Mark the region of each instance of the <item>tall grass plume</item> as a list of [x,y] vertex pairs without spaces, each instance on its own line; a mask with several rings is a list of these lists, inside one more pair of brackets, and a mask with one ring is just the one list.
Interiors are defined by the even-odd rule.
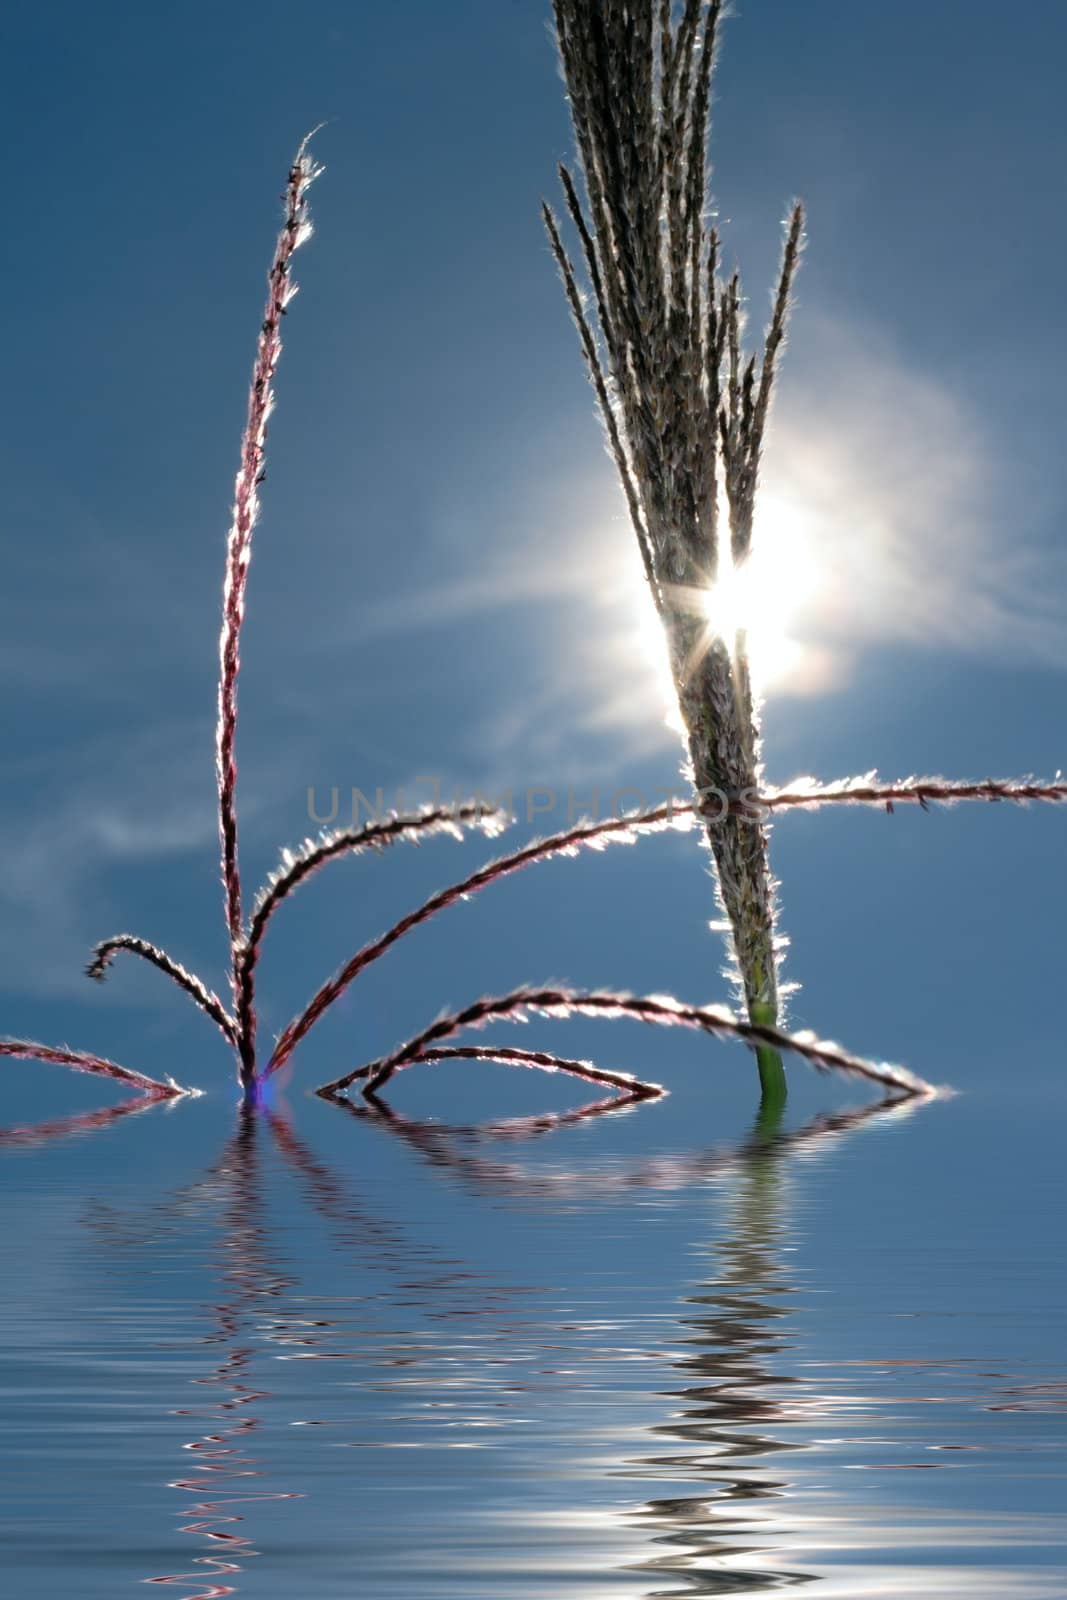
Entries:
[[[758,354],[743,353],[740,277],[720,277],[720,238],[708,215],[707,141],[712,80],[722,8],[720,0],[685,0],[680,13],[658,0],[553,0],[557,37],[584,183],[584,199],[569,168],[559,167],[566,206],[580,242],[593,303],[588,308],[557,217],[546,203],[544,219],[627,502],[649,588],[664,630],[685,736],[687,766],[696,792],[741,795],[761,786],[760,730],[745,637],[721,638],[709,629],[706,599],[725,569],[742,565],[750,553],[761,457],[793,283],[803,243],[803,211],[798,203],[790,211],[771,319]],[[779,1014],[779,945],[765,822],[738,812],[707,828],[739,986],[751,1019],[773,1025]],[[760,1063],[765,1089],[780,1078],[780,1065],[767,1055]]]

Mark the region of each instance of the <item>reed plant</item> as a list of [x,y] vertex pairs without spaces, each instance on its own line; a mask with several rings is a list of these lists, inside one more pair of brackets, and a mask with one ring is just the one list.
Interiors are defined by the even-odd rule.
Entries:
[[[558,168],[563,195],[584,263],[585,287],[564,241],[561,222],[547,202],[542,212],[666,644],[684,733],[685,765],[710,850],[737,989],[752,1024],[777,1024],[782,996],[776,890],[768,859],[767,807],[740,803],[764,790],[759,716],[744,629],[726,638],[711,625],[715,592],[744,566],[751,554],[762,457],[795,278],[804,242],[804,211],[799,201],[790,205],[768,323],[757,351],[744,351],[740,274],[723,275],[721,239],[712,218],[708,154],[709,112],[724,0],[553,0],[557,41],[581,172],[580,184],[565,163]],[[1023,798],[1019,785],[951,785],[932,779],[881,787],[873,774],[822,791],[822,799],[883,801],[973,798]],[[786,1090],[781,1058],[772,1048],[756,1052],[764,1097],[781,1098]],[[1033,785],[1033,798],[1062,798],[1062,785]],[[777,806],[795,803],[780,793]]]
[[[750,555],[761,456],[803,235],[803,208],[791,207],[771,319],[759,354],[743,354],[740,275],[720,278],[720,236],[708,216],[707,139],[712,81],[722,9],[721,0],[685,0],[679,15],[666,0],[553,0],[558,43],[584,182],[584,200],[567,165],[559,169],[566,204],[580,241],[594,306],[588,311],[555,214],[546,203],[544,218],[627,502],[650,593],[661,620],[684,729],[688,772],[697,796],[756,794],[762,783],[759,722],[744,633],[723,639],[708,624],[707,598],[728,571],[740,567]],[[751,1020],[776,1024],[779,1010],[779,942],[765,822],[736,812],[710,822],[706,830],[741,994]],[[758,1062],[765,1094],[785,1090],[781,1060],[764,1050]]]
[[[257,978],[267,932],[277,911],[313,876],[339,859],[476,828],[492,836],[511,819],[479,800],[382,816],[361,826],[326,832],[286,852],[247,910],[240,865],[237,789],[237,734],[241,636],[283,319],[295,294],[291,259],[311,233],[306,193],[319,172],[304,141],[290,169],[255,355],[224,564],[215,750],[224,917],[230,953],[228,1002],[160,946],[132,932],[116,934],[96,945],[87,972],[101,981],[119,954],[134,955],[168,977],[213,1023],[231,1051],[242,1096],[251,1101],[362,973],[418,927],[526,867],[670,829],[708,828],[735,936],[749,1016],[663,997],[528,984],[446,1014],[385,1057],[339,1075],[317,1091],[335,1101],[357,1083],[371,1100],[396,1073],[415,1064],[476,1059],[567,1074],[612,1090],[624,1102],[660,1095],[660,1086],[547,1051],[445,1043],[469,1028],[536,1015],[626,1018],[738,1040],[756,1050],[766,1091],[775,1093],[782,1050],[793,1050],[817,1068],[865,1078],[900,1096],[930,1094],[930,1086],[902,1068],[871,1062],[809,1033],[789,1034],[778,1027],[773,901],[766,861],[765,818],[774,811],[836,803],[892,807],[898,801],[1067,799],[1067,783],[955,783],[933,778],[883,785],[872,777],[823,786],[808,782],[775,792],[762,788],[755,714],[743,653],[697,649],[699,630],[678,597],[688,580],[706,582],[708,542],[717,524],[697,422],[681,445],[659,443],[662,493],[643,464],[639,471],[619,430],[611,370],[600,365],[554,218],[549,221],[638,533],[675,662],[681,703],[693,728],[689,746],[698,789],[693,802],[575,826],[497,859],[425,900],[340,965],[264,1052],[258,1039]],[[787,242],[783,279],[761,366],[739,366],[737,287],[698,289],[695,266],[684,266],[692,303],[678,324],[687,396],[705,406],[722,358],[727,364],[726,388],[710,414],[720,422],[722,460],[736,463],[726,485],[736,560],[747,550],[760,445],[800,232],[798,212]],[[695,199],[674,197],[681,171],[692,192],[703,171],[694,138],[703,125],[718,9],[687,5],[685,16],[703,18],[695,79],[683,63],[698,34],[676,33],[662,9],[658,39],[680,84],[705,84],[693,101],[687,86],[671,104],[697,108],[682,116],[677,138],[688,153],[684,169],[669,166],[665,205],[682,207],[675,250],[714,273],[711,241],[695,232]],[[85,1052],[11,1039],[0,1043],[0,1057],[37,1059],[108,1077],[152,1099],[172,1098],[187,1091]],[[641,7],[573,1],[558,8],[563,27],[639,15]],[[684,334],[714,305],[714,358],[695,372]],[[588,263],[602,297],[620,294],[620,286],[606,287],[607,247],[589,238]],[[632,418],[646,429],[649,452],[677,407],[663,370],[663,418]],[[720,838],[710,831],[704,778],[721,791]],[[678,510],[699,480],[704,498],[685,523]],[[633,361],[638,360],[637,327],[629,328]]]

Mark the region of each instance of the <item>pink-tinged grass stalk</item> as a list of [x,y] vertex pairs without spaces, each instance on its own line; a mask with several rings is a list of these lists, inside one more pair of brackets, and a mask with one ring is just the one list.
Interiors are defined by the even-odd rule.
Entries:
[[273,382],[282,347],[281,322],[296,291],[291,272],[292,255],[312,234],[306,192],[321,170],[311,156],[305,138],[290,169],[284,197],[285,214],[268,274],[267,301],[257,342],[225,557],[222,626],[220,638],[216,758],[222,874],[231,970],[232,1014],[213,990],[159,946],[128,932],[104,940],[94,948],[88,975],[102,981],[118,952],[131,953],[150,963],[176,983],[213,1022],[236,1053],[238,1080],[247,1093],[257,1081],[255,977],[266,930],[276,910],[305,880],[333,860],[440,833],[459,837],[472,826],[494,834],[509,821],[499,810],[480,801],[383,817],[362,827],[333,831],[284,853],[280,865],[257,896],[247,923],[244,916],[238,845],[236,740],[241,629],[245,614],[247,578],[263,476],[268,423],[274,404]]
[[360,950],[317,991],[303,1011],[282,1030],[263,1075],[268,1077],[285,1065],[300,1042],[360,975],[404,937],[445,910],[525,868],[552,858],[573,856],[586,849],[601,850],[614,843],[632,843],[640,836],[672,829],[683,830],[728,814],[760,815],[762,811],[793,810],[836,804],[851,804],[890,808],[896,803],[947,804],[962,800],[1059,801],[1067,800],[1067,783],[1058,780],[1048,783],[988,780],[978,783],[951,782],[940,778],[909,779],[880,785],[869,775],[824,786],[807,779],[779,790],[753,791],[741,797],[706,796],[702,804],[672,800],[658,807],[629,815],[585,822],[531,843],[476,870],[468,877],[437,892]]
[[416,843],[423,838],[442,833],[462,839],[464,827],[477,827],[490,834],[500,831],[510,819],[501,811],[478,800],[451,807],[429,807],[412,814],[393,814],[372,823],[325,834],[316,840],[306,840],[296,852],[284,851],[281,863],[257,897],[236,962],[237,1008],[237,1027],[240,1038],[249,1040],[253,1062],[256,1026],[255,999],[255,974],[268,924],[278,907],[306,880],[333,860],[371,850],[381,850],[401,840]]
[[687,1006],[669,996],[640,996],[607,991],[585,992],[554,986],[524,986],[500,997],[479,999],[458,1012],[445,1014],[386,1057],[353,1070],[325,1085],[318,1092],[325,1096],[341,1094],[362,1078],[364,1095],[375,1096],[396,1073],[424,1059],[424,1053],[469,1028],[478,1028],[495,1019],[525,1022],[531,1013],[560,1018],[576,1016],[627,1018],[660,1026],[698,1029],[714,1037],[799,1054],[814,1068],[862,1078],[905,1096],[933,1096],[936,1089],[903,1067],[866,1060],[806,1031],[795,1034],[735,1016],[725,1008]]
[[[810,779],[728,800],[718,795],[706,797],[702,804],[673,800],[643,812],[580,823],[555,835],[533,841],[436,893],[357,953],[322,986],[303,1011],[281,1032],[264,1073],[268,1077],[284,1065],[307,1033],[362,972],[417,927],[495,883],[541,861],[636,840],[640,835],[669,830],[684,830],[722,814],[791,811],[844,803],[892,810],[900,804],[949,805],[965,801],[1063,803],[1067,798],[1067,781],[1037,779],[958,781],[929,776],[881,783],[873,773],[825,784]],[[254,979],[266,930],[276,910],[300,884],[332,860],[443,832],[455,837],[466,826],[478,826],[491,835],[502,830],[507,820],[503,813],[479,801],[453,807],[432,807],[410,815],[395,814],[359,827],[334,831],[283,854],[282,862],[257,896],[239,959],[239,993],[243,1026],[254,1030]],[[161,949],[132,934],[119,934],[95,946],[88,974],[102,981],[117,952],[134,953],[168,975],[216,1024],[229,1044],[236,1045],[238,1024],[214,992]]]
[[107,1078],[138,1090],[143,1096],[164,1099],[177,1098],[188,1092],[172,1081],[163,1082],[94,1054],[61,1047],[52,1047],[31,1041],[0,1039],[0,1057],[40,1061],[45,1063],[66,1066],[76,1071]]
[[231,1045],[237,1045],[237,1026],[218,996],[198,978],[160,948],[135,935],[123,933],[100,942],[93,948],[92,959],[86,969],[87,975],[97,981],[103,981],[116,954],[123,951],[137,955],[172,979],[217,1026]]
[[[264,1075],[268,1077],[280,1069],[318,1021],[364,971],[415,928],[486,887],[540,861],[557,856],[575,854],[582,848],[600,849],[613,842],[632,842],[640,831],[657,831],[674,825],[674,812],[669,804],[638,816],[582,823],[563,832],[532,843],[477,870],[472,875],[436,893],[377,938],[363,947],[318,990],[301,1014],[288,1024],[279,1036]],[[683,816],[681,826],[689,825]]]
[[[232,977],[235,1008],[239,997],[237,955],[243,939],[242,897],[238,855],[236,737],[240,634],[245,612],[245,595],[254,528],[259,514],[259,486],[263,471],[268,423],[274,403],[273,379],[282,348],[281,321],[296,290],[289,273],[293,254],[311,234],[306,191],[319,172],[303,141],[289,173],[285,197],[285,218],[268,275],[268,292],[252,376],[247,417],[235,487],[232,523],[228,534],[223,593],[223,618],[219,649],[220,662],[216,754],[222,870],[227,921],[233,958]],[[239,1035],[237,1042],[241,1061],[240,1078],[246,1085],[254,1075],[254,1040]]]
[[827,804],[861,805],[883,807],[891,813],[897,805],[917,804],[922,810],[934,805],[948,806],[967,801],[1025,804],[1032,802],[1063,803],[1067,800],[1067,783],[1059,773],[1053,780],[1040,780],[1030,777],[1010,780],[986,779],[978,781],[948,780],[938,777],[914,777],[889,782],[879,781],[874,772],[825,784],[806,778],[756,796],[755,805],[768,811],[814,809]]
[[[550,1052],[509,1047],[473,1046],[431,1047],[420,1050],[416,1060],[430,1064],[459,1060],[473,1060],[519,1066],[551,1073],[565,1073],[587,1082],[613,1089],[622,1100],[630,1101],[660,1098],[667,1092],[661,1085],[644,1082],[633,1075],[599,1068],[589,1061],[559,1056]],[[322,1087],[317,1092],[322,1098],[333,1098],[360,1078],[369,1079],[376,1070],[373,1064],[358,1069],[343,1080]]]

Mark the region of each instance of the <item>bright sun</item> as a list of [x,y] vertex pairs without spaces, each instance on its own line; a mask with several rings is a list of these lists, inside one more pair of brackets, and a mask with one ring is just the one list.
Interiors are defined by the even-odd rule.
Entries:
[[724,566],[715,585],[702,594],[700,602],[712,637],[720,637],[731,647],[738,631],[745,631],[754,680],[762,690],[784,683],[799,667],[805,649],[791,631],[818,586],[818,572],[802,515],[786,503],[766,496],[759,508],[750,556],[740,568]]
[[[714,587],[692,593],[693,608],[707,619],[707,643],[718,636],[732,651],[738,631],[745,631],[754,684],[761,692],[787,683],[807,667],[808,648],[793,634],[797,623],[820,584],[812,540],[802,514],[787,502],[765,495],[757,516],[752,553],[742,567],[724,566]],[[654,664],[664,686],[668,705],[674,701],[662,627],[646,592],[641,598],[640,633],[647,655]]]

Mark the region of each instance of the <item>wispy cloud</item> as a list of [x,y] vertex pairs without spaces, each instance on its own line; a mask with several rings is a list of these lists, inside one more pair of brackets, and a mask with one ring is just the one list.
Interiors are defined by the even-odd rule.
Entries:
[[86,994],[83,970],[89,945],[109,929],[111,920],[128,916],[115,902],[109,876],[124,865],[156,863],[214,846],[215,824],[209,782],[197,781],[187,754],[199,730],[167,723],[138,733],[125,732],[92,740],[56,759],[53,752],[38,775],[27,769],[8,794],[3,824],[7,845],[4,871],[0,878],[0,971],[7,990],[38,995]]
[[930,376],[907,368],[879,333],[805,314],[803,360],[785,392],[767,465],[766,483],[779,515],[792,516],[815,564],[815,581],[801,611],[804,636],[832,652],[837,677],[851,655],[867,645],[904,642],[943,651],[991,654],[1067,667],[1067,638],[1061,621],[1067,590],[1067,562],[1040,540],[1041,496],[1017,481],[1018,468],[969,413],[965,401]]

